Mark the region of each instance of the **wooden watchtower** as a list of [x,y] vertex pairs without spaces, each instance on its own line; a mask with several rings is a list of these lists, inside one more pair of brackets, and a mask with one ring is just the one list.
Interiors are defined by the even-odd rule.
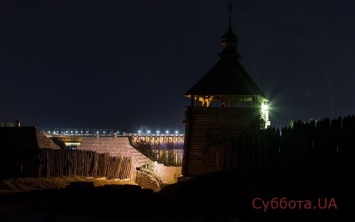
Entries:
[[207,146],[211,141],[219,141],[232,136],[237,136],[244,132],[249,133],[257,133],[258,130],[265,128],[270,124],[268,117],[268,102],[263,93],[252,79],[247,72],[239,62],[240,56],[237,50],[238,42],[238,38],[232,30],[230,15],[229,28],[225,35],[222,36],[221,42],[223,49],[219,55],[220,59],[192,88],[184,94],[191,100],[190,106],[185,107],[185,132],[184,151],[182,173],[183,177],[191,177],[203,174],[217,171],[216,162],[216,152],[206,152]]

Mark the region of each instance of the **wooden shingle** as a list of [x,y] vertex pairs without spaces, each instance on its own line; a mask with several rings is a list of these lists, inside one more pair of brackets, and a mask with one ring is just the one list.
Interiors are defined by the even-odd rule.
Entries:
[[150,159],[144,155],[134,148],[130,144],[128,137],[84,137],[81,143],[76,149],[83,150],[94,151],[100,153],[108,153],[112,156],[120,156],[131,157],[136,167],[140,167],[147,164]]

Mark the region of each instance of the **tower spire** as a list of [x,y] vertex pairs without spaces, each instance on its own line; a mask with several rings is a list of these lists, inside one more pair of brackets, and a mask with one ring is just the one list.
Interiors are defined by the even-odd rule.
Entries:
[[233,6],[230,0],[230,3],[228,7],[226,8],[228,9],[230,14],[229,17],[229,28],[233,27],[232,26],[231,24],[232,22],[232,10]]
[[231,0],[230,1],[229,5],[227,8],[229,11],[229,26],[228,30],[226,34],[222,36],[221,42],[223,49],[223,51],[218,55],[223,56],[235,56],[238,58],[240,58],[240,56],[238,52],[237,51],[238,41],[238,37],[233,33],[232,28],[232,10],[233,6]]

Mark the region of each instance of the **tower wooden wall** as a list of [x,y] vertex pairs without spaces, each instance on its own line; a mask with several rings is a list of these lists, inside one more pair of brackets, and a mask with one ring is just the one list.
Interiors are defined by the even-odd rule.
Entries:
[[185,132],[184,151],[182,173],[184,177],[191,177],[213,172],[217,172],[216,159],[216,153],[213,149],[213,144],[216,144],[226,138],[238,135],[244,131],[249,133],[258,131],[260,128],[260,110],[256,107],[235,107],[231,108],[211,107],[185,107]]

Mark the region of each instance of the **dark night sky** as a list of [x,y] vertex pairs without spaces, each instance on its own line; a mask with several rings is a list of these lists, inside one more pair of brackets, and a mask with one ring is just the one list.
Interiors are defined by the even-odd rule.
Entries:
[[[42,129],[51,129],[63,127],[80,128],[109,128],[127,132],[134,131],[141,125],[146,125],[153,130],[160,129],[183,130],[184,107],[190,103],[184,95],[219,59],[217,54],[221,51],[220,38],[228,29],[228,1],[205,0],[201,1],[168,1],[164,0],[148,1],[139,0],[123,1],[116,0],[98,1],[71,1],[67,0],[35,1],[0,1],[0,123],[21,120],[22,125],[34,125]],[[350,0],[337,1],[303,0],[240,0],[231,2],[235,5],[233,12],[233,29],[239,38],[239,52],[242,56],[241,63],[272,102],[271,124],[276,127],[286,126],[290,120],[344,116],[355,113],[355,72],[355,23],[354,18],[355,2]]]

